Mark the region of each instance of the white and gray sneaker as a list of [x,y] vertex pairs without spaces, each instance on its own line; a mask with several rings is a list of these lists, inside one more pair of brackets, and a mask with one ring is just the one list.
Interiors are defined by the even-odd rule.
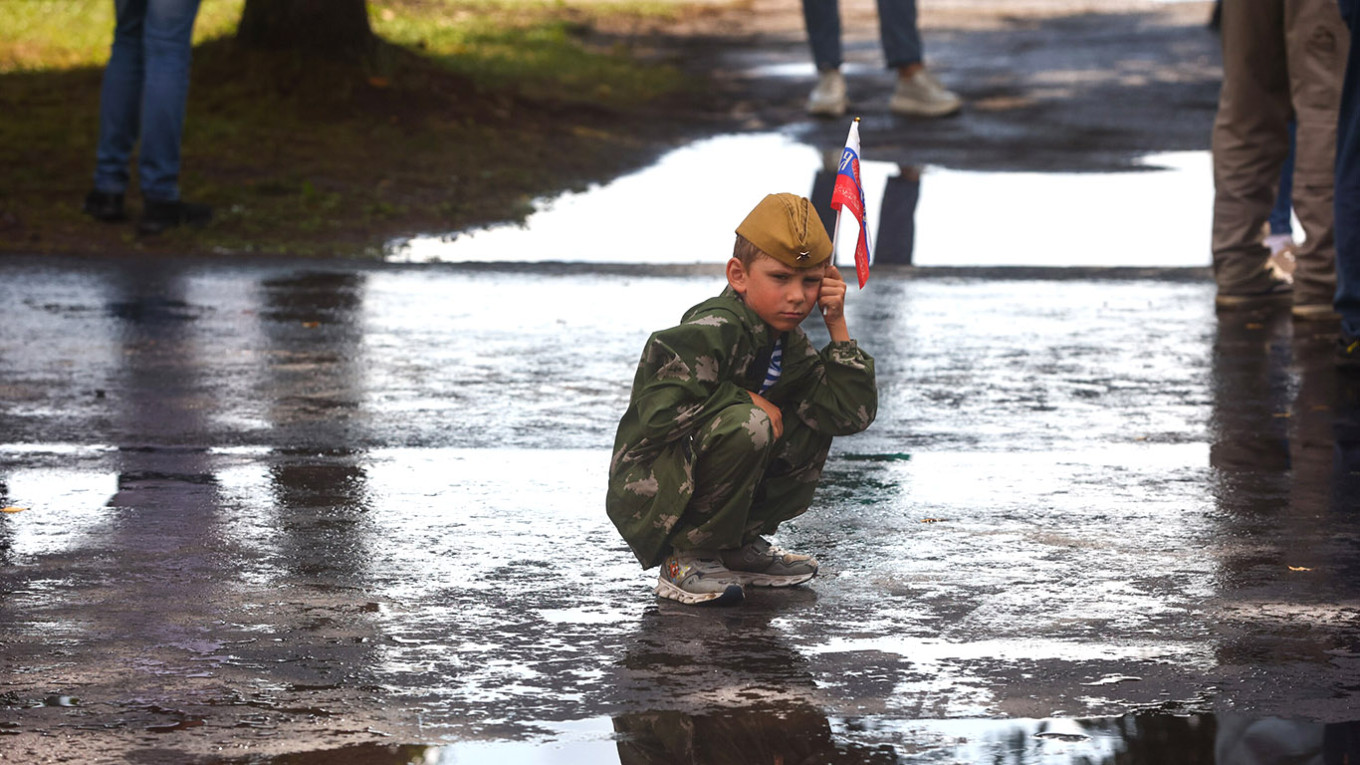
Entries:
[[915,116],[934,117],[946,116],[959,111],[962,106],[962,98],[945,88],[931,73],[921,68],[910,77],[899,77],[889,103],[890,110],[896,113]]
[[840,70],[825,70],[819,72],[818,81],[808,98],[806,108],[808,113],[819,116],[840,117],[846,112],[848,104],[846,81]]
[[772,544],[762,537],[758,537],[737,550],[725,550],[720,553],[724,565],[742,585],[762,587],[785,587],[803,583],[813,578],[818,570],[818,562],[810,556],[786,551]]
[[741,602],[745,595],[740,579],[724,566],[715,552],[688,551],[674,553],[662,562],[655,591],[658,596],[688,604],[727,605]]

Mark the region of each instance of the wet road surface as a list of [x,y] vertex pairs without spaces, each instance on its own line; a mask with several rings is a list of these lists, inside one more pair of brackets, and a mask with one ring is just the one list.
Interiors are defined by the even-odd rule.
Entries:
[[186,261],[138,263],[13,258],[0,262],[0,506],[23,509],[0,516],[0,759],[27,762],[775,762],[1115,762],[1236,762],[1231,749],[1261,741],[1335,753],[1353,745],[1360,713],[1360,381],[1331,368],[1332,337],[1277,314],[1213,314],[1211,284],[1202,271],[877,269],[868,289],[847,299],[850,330],[879,360],[880,418],[866,434],[837,440],[813,511],[782,529],[778,542],[819,556],[823,572],[808,588],[755,594],[739,609],[696,609],[660,602],[603,514],[604,475],[615,425],[645,336],[722,286],[717,268],[438,266]]

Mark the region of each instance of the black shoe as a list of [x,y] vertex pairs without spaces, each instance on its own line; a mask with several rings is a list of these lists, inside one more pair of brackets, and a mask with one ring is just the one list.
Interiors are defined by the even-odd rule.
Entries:
[[1286,279],[1275,278],[1267,286],[1256,292],[1246,293],[1226,294],[1220,291],[1215,298],[1215,305],[1217,309],[1247,309],[1273,305],[1288,305],[1293,300],[1293,290],[1292,283]]
[[138,232],[145,235],[153,235],[161,233],[168,229],[184,225],[199,227],[206,225],[212,219],[212,208],[206,205],[183,202],[179,200],[161,201],[146,199],[143,214],[137,226]]
[[124,208],[124,195],[120,193],[108,193],[92,190],[87,194],[83,206],[82,211],[97,220],[104,222],[120,222],[128,220]]
[[1351,337],[1343,332],[1338,342],[1335,358],[1336,367],[1343,369],[1360,371],[1360,337]]

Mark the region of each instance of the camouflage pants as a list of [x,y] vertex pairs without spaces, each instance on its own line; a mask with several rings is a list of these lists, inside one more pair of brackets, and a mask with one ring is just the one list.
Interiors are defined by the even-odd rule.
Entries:
[[695,492],[669,538],[673,548],[680,551],[735,549],[758,535],[773,533],[780,523],[806,512],[822,474],[832,438],[812,430],[790,411],[783,414],[784,433],[774,440],[771,423],[764,411],[752,404],[727,407],[698,429],[693,438]]

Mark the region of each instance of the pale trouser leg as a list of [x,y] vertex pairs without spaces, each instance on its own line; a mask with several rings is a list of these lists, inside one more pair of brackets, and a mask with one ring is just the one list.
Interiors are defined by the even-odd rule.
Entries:
[[1288,125],[1291,109],[1283,27],[1285,0],[1237,0],[1224,4],[1222,19],[1224,77],[1212,135],[1212,153],[1215,188],[1212,235],[1213,269],[1220,294],[1250,294],[1270,287],[1269,250],[1261,242],[1261,231],[1273,205],[1280,171],[1288,152]]
[[1336,288],[1334,222],[1334,172],[1337,120],[1349,38],[1335,0],[1285,0],[1286,41],[1292,101],[1297,123],[1293,204],[1306,238],[1295,253],[1294,291],[1296,304],[1331,304]]

